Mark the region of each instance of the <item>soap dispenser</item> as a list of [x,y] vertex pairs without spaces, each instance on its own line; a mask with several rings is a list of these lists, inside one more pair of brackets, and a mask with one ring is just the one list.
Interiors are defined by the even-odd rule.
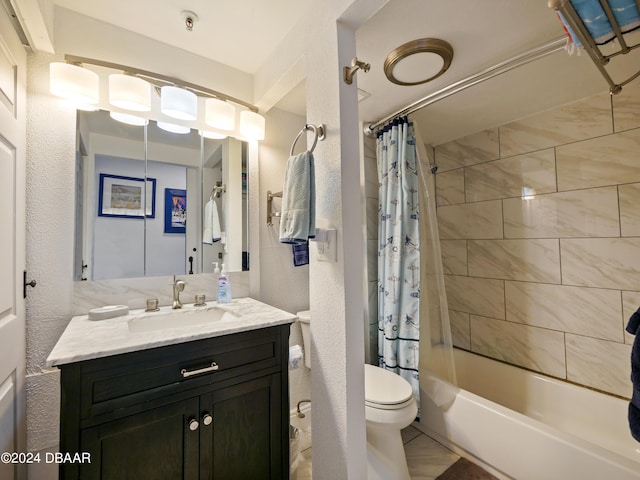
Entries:
[[222,269],[218,278],[218,293],[217,300],[218,304],[226,304],[230,303],[232,298],[231,293],[231,286],[225,270],[225,266],[226,265],[222,264]]

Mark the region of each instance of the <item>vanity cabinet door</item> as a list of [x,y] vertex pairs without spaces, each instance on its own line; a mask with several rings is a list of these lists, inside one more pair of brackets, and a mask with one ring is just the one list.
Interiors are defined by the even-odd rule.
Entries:
[[200,433],[201,450],[200,465],[200,480],[231,480],[240,479],[263,480],[288,478],[288,449],[283,449],[283,435],[288,435],[288,431],[284,432],[281,386],[282,378],[280,374],[273,374],[205,394],[200,397],[202,416],[211,415],[213,421],[208,425],[202,427]]
[[83,480],[166,479],[198,479],[199,433],[200,424],[189,425],[197,416],[199,403],[197,397],[186,400],[159,407],[134,415],[86,429],[81,431],[81,441],[82,449],[91,453],[91,463],[80,465],[80,476]]

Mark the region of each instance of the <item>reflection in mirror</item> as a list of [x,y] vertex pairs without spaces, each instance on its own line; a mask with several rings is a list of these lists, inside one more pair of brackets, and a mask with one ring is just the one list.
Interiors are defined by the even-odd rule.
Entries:
[[214,271],[214,263],[224,264],[227,271],[249,270],[248,201],[247,178],[247,144],[232,138],[221,140],[203,138],[202,159],[203,164],[202,175],[203,206],[202,271],[209,273]]
[[[89,112],[79,111],[76,165],[76,215],[74,280],[97,280],[164,275],[180,275],[213,271],[212,261],[224,262],[228,271],[238,271],[248,267],[248,231],[245,226],[248,211],[242,176],[246,169],[246,145],[234,139],[215,140],[203,139],[194,129],[185,134],[171,133],[159,128],[154,120],[145,126],[132,126],[113,120],[106,111]],[[213,245],[203,244],[203,207],[209,199],[212,185],[226,183],[226,190],[218,200],[221,239]]]

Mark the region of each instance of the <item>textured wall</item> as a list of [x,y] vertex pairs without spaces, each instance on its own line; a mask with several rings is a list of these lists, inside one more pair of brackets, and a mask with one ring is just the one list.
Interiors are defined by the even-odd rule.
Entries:
[[32,55],[28,58],[27,180],[26,207],[27,241],[27,267],[30,277],[37,279],[37,286],[27,298],[27,410],[28,450],[33,451],[57,444],[59,402],[58,371],[44,369],[44,361],[70,318],[72,295],[72,283],[74,210],[75,146],[75,111],[52,98],[48,92],[48,65],[55,57],[44,54]]
[[[309,265],[293,267],[291,246],[279,243],[279,218],[274,218],[272,227],[266,224],[267,190],[274,193],[282,191],[286,164],[293,140],[306,122],[306,118],[272,108],[267,117],[268,134],[264,141],[260,143],[259,152],[260,161],[259,222],[254,229],[260,235],[260,250],[256,256],[260,261],[260,291],[259,300],[292,313],[309,309]],[[294,410],[299,400],[311,398],[310,371],[303,364],[300,368],[289,371],[290,399],[290,407]],[[303,345],[300,324],[297,322],[291,326],[290,345]],[[297,144],[295,152],[301,152],[306,146],[305,139],[301,138]],[[280,211],[281,199],[275,199],[273,203],[275,211]],[[305,438],[310,439],[309,421],[303,424],[307,430]]]
[[623,332],[627,320],[640,302],[640,218],[636,210],[640,197],[640,170],[637,165],[640,148],[640,86],[626,86],[621,94],[610,97],[608,92],[436,147],[438,219],[454,343],[461,348],[624,397],[631,396],[629,357],[633,338]]

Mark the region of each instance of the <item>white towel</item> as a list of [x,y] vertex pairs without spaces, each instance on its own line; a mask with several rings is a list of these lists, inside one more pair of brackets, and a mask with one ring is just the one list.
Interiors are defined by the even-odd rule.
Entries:
[[204,213],[203,238],[203,243],[210,244],[220,241],[221,237],[221,232],[218,211],[217,205],[215,199],[211,198],[205,206]]
[[310,238],[315,238],[315,182],[314,159],[311,152],[306,151],[295,156],[291,156],[288,160],[285,173],[285,178],[283,190],[279,242],[284,243],[304,243]]

